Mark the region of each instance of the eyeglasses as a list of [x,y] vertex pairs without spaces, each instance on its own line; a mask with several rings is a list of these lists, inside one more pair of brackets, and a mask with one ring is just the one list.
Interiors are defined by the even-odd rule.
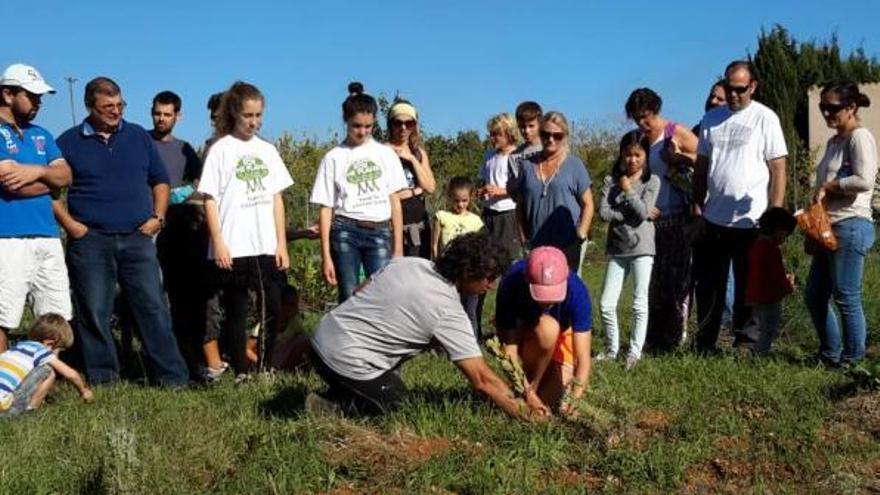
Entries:
[[723,83],[723,87],[726,93],[734,93],[740,95],[744,94],[746,92],[750,89],[751,84],[744,86],[734,86],[729,83]]
[[845,109],[848,105],[840,103],[836,104],[828,103],[820,103],[819,108],[822,113],[826,115],[834,115]]
[[552,132],[541,130],[540,132],[540,136],[542,140],[548,140],[552,139],[557,142],[564,140],[567,135],[563,132]]
[[392,119],[391,122],[392,126],[400,128],[413,129],[416,125],[416,121],[411,119],[405,120],[396,119]]
[[122,101],[118,103],[109,103],[96,107],[100,110],[104,112],[108,112],[114,110],[122,111],[127,105],[126,101]]

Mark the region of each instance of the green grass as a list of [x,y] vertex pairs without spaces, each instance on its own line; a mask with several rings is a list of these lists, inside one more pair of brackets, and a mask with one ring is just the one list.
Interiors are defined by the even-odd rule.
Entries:
[[[525,424],[512,421],[472,393],[456,369],[438,355],[426,354],[404,365],[404,376],[413,399],[396,413],[381,419],[359,420],[314,416],[302,411],[305,394],[323,386],[313,373],[262,376],[239,388],[228,380],[209,388],[179,392],[122,384],[97,389],[97,402],[84,406],[70,387],[62,387],[49,405],[17,421],[0,421],[0,493],[448,493],[859,493],[880,488],[880,399],[877,392],[856,392],[848,375],[817,368],[810,359],[817,343],[799,297],[790,298],[785,307],[786,323],[773,358],[760,360],[729,354],[705,359],[683,352],[660,358],[648,357],[631,373],[615,362],[595,366],[585,416],[574,423]],[[867,267],[865,300],[871,329],[880,321],[874,294],[880,279],[874,252]],[[599,294],[604,268],[594,247],[585,277],[595,299]],[[623,338],[627,335],[629,297],[621,299]],[[876,336],[871,335],[873,361],[877,359]],[[596,347],[601,349],[602,331],[596,330]],[[495,304],[488,298],[487,321]]]

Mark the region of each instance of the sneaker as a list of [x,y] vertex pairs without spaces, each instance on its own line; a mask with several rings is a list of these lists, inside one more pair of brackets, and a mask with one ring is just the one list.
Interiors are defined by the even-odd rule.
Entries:
[[229,363],[221,361],[220,366],[214,367],[206,366],[202,368],[201,374],[205,381],[205,382],[212,383],[218,380],[224,372],[226,372],[229,368]]
[[305,410],[310,413],[316,415],[336,415],[341,414],[341,408],[337,403],[327,399],[314,392],[310,392],[306,397],[305,402]]
[[625,370],[627,371],[631,371],[637,364],[640,359],[640,357],[632,354],[629,354],[626,359],[625,366]]
[[617,359],[617,354],[615,353],[605,353],[603,352],[598,354],[592,359],[597,362],[608,361],[616,361]]
[[252,380],[252,375],[245,373],[240,373],[235,376],[235,377],[234,381],[235,385],[240,385],[244,383],[248,382]]

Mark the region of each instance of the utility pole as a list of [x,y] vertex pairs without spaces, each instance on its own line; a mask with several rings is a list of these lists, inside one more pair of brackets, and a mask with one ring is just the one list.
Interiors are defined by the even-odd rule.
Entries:
[[79,79],[69,76],[64,79],[68,82],[69,88],[69,96],[72,124],[75,127],[77,123],[74,106],[73,85]]

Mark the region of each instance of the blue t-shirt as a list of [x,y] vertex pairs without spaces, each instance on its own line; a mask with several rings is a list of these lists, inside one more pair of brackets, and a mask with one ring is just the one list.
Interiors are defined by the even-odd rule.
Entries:
[[583,162],[575,156],[569,155],[560,166],[555,176],[544,178],[547,182],[546,187],[536,173],[536,167],[541,159],[539,154],[522,161],[522,170],[519,177],[518,192],[525,210],[527,236],[532,247],[549,245],[563,249],[578,241],[577,226],[580,221],[581,210],[580,197],[590,188],[591,178]]
[[[0,187],[0,238],[23,237],[59,237],[59,231],[52,210],[50,193],[29,197],[19,197],[8,193]],[[23,127],[21,136],[9,123],[0,123],[0,139],[4,140],[0,148],[0,161],[13,160],[20,164],[46,166],[63,157],[52,135],[41,127],[29,124]]]
[[518,322],[535,322],[543,314],[548,314],[558,321],[562,330],[570,328],[575,332],[589,332],[592,327],[591,300],[587,288],[575,272],[570,270],[565,300],[546,309],[542,309],[531,297],[525,272],[526,266],[526,260],[520,260],[514,264],[503,278],[497,293],[496,304],[496,326],[500,329],[517,329]]
[[109,234],[132,233],[154,214],[152,186],[162,183],[169,183],[168,174],[150,135],[138,125],[122,121],[106,143],[95,132],[88,122],[84,122],[66,131],[58,139],[58,144],[72,170],[74,180],[68,190],[68,208],[74,218],[96,232]]

